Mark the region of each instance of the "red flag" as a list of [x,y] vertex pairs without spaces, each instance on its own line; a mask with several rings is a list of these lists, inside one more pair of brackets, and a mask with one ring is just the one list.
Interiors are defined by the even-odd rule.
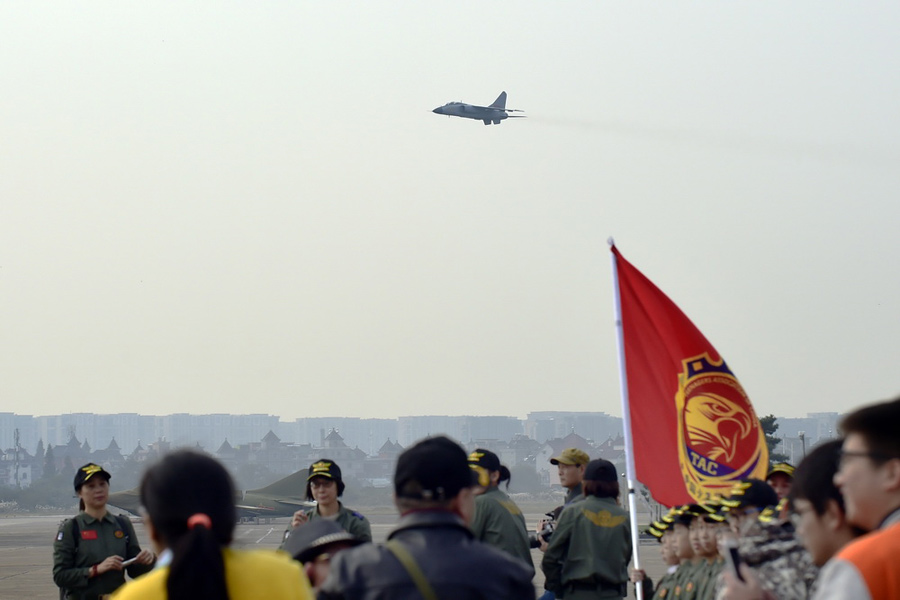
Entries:
[[736,480],[751,477],[764,479],[768,463],[768,452],[763,431],[749,399],[737,379],[712,345],[674,303],[647,278],[623,258],[613,245],[618,276],[626,372],[636,478],[647,486],[655,499],[667,506],[704,501],[728,493]]

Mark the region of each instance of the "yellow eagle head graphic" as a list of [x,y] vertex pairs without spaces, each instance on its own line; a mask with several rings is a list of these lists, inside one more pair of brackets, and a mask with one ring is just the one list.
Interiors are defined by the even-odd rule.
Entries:
[[753,432],[753,420],[748,412],[727,398],[710,393],[693,397],[685,408],[684,415],[689,445],[707,458],[718,462],[728,464],[733,460],[740,442]]

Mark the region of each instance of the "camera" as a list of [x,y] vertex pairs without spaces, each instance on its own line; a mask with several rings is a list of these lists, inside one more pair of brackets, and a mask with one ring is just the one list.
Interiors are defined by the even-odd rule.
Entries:
[[541,540],[548,543],[555,529],[557,513],[555,510],[544,514],[548,518],[543,521],[543,526],[539,532],[531,531],[528,533],[529,545],[530,548],[539,548],[541,544]]

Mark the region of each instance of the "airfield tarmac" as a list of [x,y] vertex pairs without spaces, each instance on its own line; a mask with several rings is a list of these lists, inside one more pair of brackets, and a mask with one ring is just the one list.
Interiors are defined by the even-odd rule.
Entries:
[[[0,516],[0,600],[34,599],[39,598],[50,600],[58,599],[58,590],[52,580],[52,546],[59,523],[70,515],[42,515],[38,516]],[[283,532],[288,525],[289,518],[274,519],[269,523],[243,523],[237,525],[235,535],[235,547],[275,549],[279,546]],[[383,542],[396,523],[397,515],[388,509],[371,510],[365,513],[371,522],[373,537],[376,542]],[[656,580],[663,574],[664,570],[655,541],[641,546],[641,558],[644,569]],[[534,584],[540,594],[543,590],[543,576],[539,567],[541,556],[540,550],[532,550],[532,557],[537,568]],[[149,547],[149,540],[142,524],[135,519],[134,526],[142,547]],[[535,524],[542,515],[539,511],[531,512],[526,509],[526,521],[530,524]],[[629,592],[629,599],[634,597],[632,588]]]

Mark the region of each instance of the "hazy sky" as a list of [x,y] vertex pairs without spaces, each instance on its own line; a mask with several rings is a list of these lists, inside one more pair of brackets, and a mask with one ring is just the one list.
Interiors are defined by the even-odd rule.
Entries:
[[[792,416],[847,408],[896,395],[900,329],[900,4],[893,2],[716,2],[616,3],[603,1],[431,2],[293,2],[3,2],[0,14],[0,410],[39,415],[67,412],[266,413],[288,417],[341,415],[371,417],[416,414],[525,414],[535,410],[620,411],[607,237],[614,236],[622,253],[676,301],[730,363],[760,413]],[[529,117],[492,125],[430,113],[451,99],[487,105],[502,91]]]

